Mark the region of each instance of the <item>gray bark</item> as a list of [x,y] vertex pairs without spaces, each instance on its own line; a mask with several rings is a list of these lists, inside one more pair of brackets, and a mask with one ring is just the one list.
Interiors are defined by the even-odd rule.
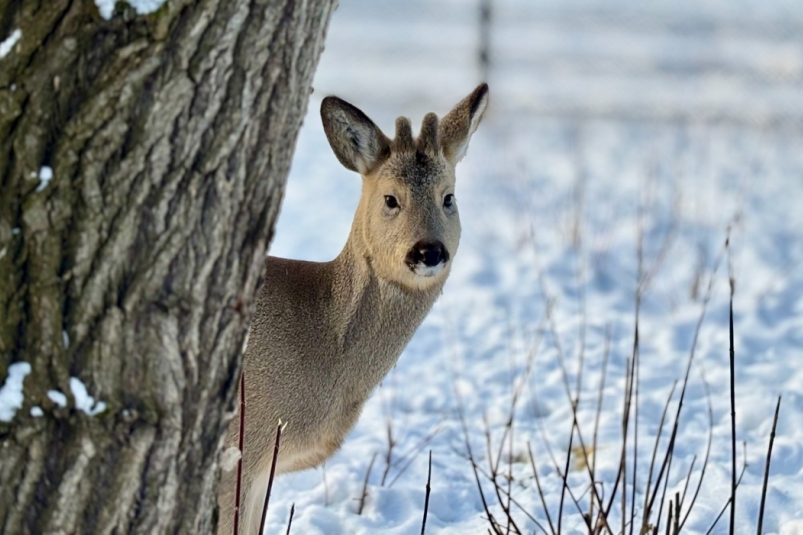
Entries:
[[[280,200],[334,0],[175,0],[150,15],[138,16],[129,5],[118,3],[112,20],[101,19],[93,0],[0,0],[0,40],[19,28],[23,37],[0,62],[0,384],[14,361],[32,364],[24,384],[25,404],[10,423],[0,422],[0,532],[5,533],[212,533],[219,452],[234,401],[242,347],[252,313],[253,297]],[[76,409],[69,378],[78,377],[94,397],[108,404],[105,411],[94,417]],[[47,398],[48,389],[67,393],[70,403],[63,409]],[[40,167],[53,167],[53,181],[40,189]],[[33,405],[44,409],[41,418],[29,415]]]

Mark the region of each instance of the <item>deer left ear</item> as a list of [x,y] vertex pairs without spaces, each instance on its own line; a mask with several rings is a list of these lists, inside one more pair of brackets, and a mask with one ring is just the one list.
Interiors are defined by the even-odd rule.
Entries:
[[457,104],[454,109],[447,114],[440,123],[438,129],[441,146],[445,157],[452,165],[456,165],[466,154],[470,138],[476,130],[488,103],[489,89],[487,84],[483,83],[479,86],[469,95]]
[[321,116],[326,135],[332,149],[340,162],[347,168],[365,175],[374,169],[390,154],[390,143],[386,137],[381,131],[361,110],[337,97],[329,96],[324,99],[321,105]]

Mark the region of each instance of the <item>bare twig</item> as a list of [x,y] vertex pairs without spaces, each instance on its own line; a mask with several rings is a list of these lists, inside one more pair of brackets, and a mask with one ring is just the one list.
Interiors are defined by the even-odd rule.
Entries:
[[[659,506],[657,521],[657,525],[660,526],[662,512],[665,496],[666,486],[673,456],[675,443],[677,436],[682,409],[691,369],[695,355],[700,332],[704,321],[713,290],[713,282],[718,271],[723,254],[721,250],[715,261],[702,304],[701,312],[695,327],[692,343],[684,377],[682,384],[680,395],[667,450],[656,480],[656,489],[666,474],[667,479],[664,483],[664,489]],[[652,510],[657,493],[651,497],[648,507]]]
[[387,477],[392,464],[392,455],[393,449],[396,443],[393,437],[392,424],[392,418],[388,418],[387,423],[387,437],[388,447],[386,451],[385,458],[385,468],[381,479],[380,486],[384,486]]
[[658,448],[671,400],[677,385],[677,380],[675,380],[672,386],[668,397],[663,409],[651,458],[648,476],[647,484],[645,488],[645,498],[644,502],[642,524],[646,525],[651,515],[651,503],[650,498],[652,494],[657,494],[660,485],[657,481],[655,491],[656,492],[652,493],[652,480]]
[[284,424],[280,420],[278,423],[276,436],[274,444],[274,450],[266,494],[263,506],[260,524],[259,532],[261,535],[264,531],[265,522],[270,498],[271,491],[274,479],[276,466],[280,447],[281,434],[284,428]]
[[324,488],[324,505],[328,507],[329,503],[329,495],[328,484],[326,476],[326,465],[325,460],[322,464],[322,480]]
[[[611,333],[610,324],[607,324],[605,332],[605,345],[602,359],[600,383],[599,383],[597,404],[592,441],[592,456],[589,474],[592,486],[595,486],[596,478],[596,467],[598,438],[599,422],[602,410],[604,386],[606,378],[608,361],[610,352],[610,345]],[[594,514],[594,496],[598,496],[597,492],[592,492],[591,506],[589,512],[589,517],[593,522]],[[604,508],[601,498],[597,502],[601,512]]]
[[389,482],[388,487],[392,487],[397,480],[401,477],[407,469],[417,457],[419,453],[423,450],[442,429],[441,426],[441,421],[439,424],[408,451],[397,457],[393,463],[393,467],[401,465],[393,479]]
[[[518,509],[546,535],[550,535],[539,521],[529,513],[526,507],[525,507],[512,497],[512,493],[509,493],[505,488],[500,488],[500,492],[504,494],[511,504],[516,506]],[[477,466],[477,469],[480,474],[490,481],[492,481],[492,477],[488,472],[484,471],[481,467]]]
[[498,481],[498,474],[499,457],[495,463],[493,459],[492,443],[489,424],[486,417],[484,418],[485,426],[486,447],[487,451],[490,475],[489,479],[493,485],[499,504],[506,516],[507,520],[507,533],[509,533],[511,528],[518,534],[522,533],[513,519],[510,509],[510,499],[506,505],[502,495],[504,490],[500,485]]
[[[666,530],[666,535],[671,535],[671,527],[673,519],[673,508],[670,500],[670,505],[668,508],[668,518]],[[657,532],[657,527],[656,530]]]
[[[455,384],[455,394],[458,404],[458,411],[464,436],[465,444],[469,461],[472,467],[479,494],[494,535],[501,535],[501,531],[495,518],[491,512],[484,494],[479,476],[478,467],[471,447],[467,425],[463,408],[462,398]],[[489,533],[492,531],[489,528]]]
[[[632,354],[632,364],[630,390],[631,399],[635,389],[635,402],[633,406],[634,413],[633,418],[634,425],[633,434],[634,445],[633,454],[632,488],[630,522],[630,535],[633,535],[636,514],[635,507],[637,470],[638,464],[638,420],[639,366],[639,316],[641,301],[644,290],[643,276],[644,266],[644,247],[643,212],[640,205],[639,209],[637,257],[637,281],[635,299],[634,339]],[[623,493],[622,500],[622,535],[625,531],[627,494],[627,480],[623,477],[622,489]],[[630,399],[626,405],[627,412],[625,415],[623,439],[623,454],[626,448],[628,421],[630,417]],[[623,457],[622,462],[622,469],[626,471],[626,464]]]
[[[568,483],[567,481],[570,464],[574,434],[574,429],[575,423],[573,422],[568,443],[564,469],[562,476],[562,483],[560,499],[558,512],[557,529],[558,533],[562,533],[562,522],[564,503],[565,494],[568,487]],[[572,409],[576,411],[576,406]]]
[[619,468],[608,504],[604,511],[604,518],[608,519],[620,482],[622,486],[622,506],[621,533],[625,534],[627,512],[627,470],[626,459],[628,431],[635,378],[635,369],[639,351],[639,321],[640,309],[643,292],[642,284],[643,268],[643,228],[642,209],[640,205],[638,209],[637,279],[634,308],[634,333],[632,354],[627,364],[624,405],[622,419],[622,445]]
[[781,401],[781,396],[779,396],[776,406],[770,438],[766,460],[762,490],[759,513],[758,519],[757,534],[761,535],[762,531],[768,482],[771,461],[771,457],[774,440],[776,433],[776,429],[778,420]]
[[[547,437],[540,419],[536,419],[537,427],[543,443],[546,449],[555,471],[561,478],[563,473],[558,463]],[[574,504],[578,512],[582,515],[583,511],[578,499],[575,497],[571,488],[565,488]],[[534,394],[531,402],[536,412],[538,412],[537,396]],[[582,438],[578,429],[578,436],[581,442],[581,448],[582,446]],[[574,418],[576,418],[576,414],[575,412]]]
[[676,491],[674,504],[675,504],[674,522],[672,531],[674,535],[679,535],[680,533],[679,516],[680,518],[680,495]]
[[[690,464],[685,481],[683,490],[680,496],[680,503],[682,507],[684,501],[687,494],[691,479],[694,472],[694,468],[696,464],[697,459],[697,455],[694,455]],[[687,512],[687,515],[691,512],[692,506],[690,506]]]
[[[701,380],[705,392],[708,410],[708,426],[709,430],[705,456],[703,460],[700,476],[695,492],[688,507],[685,515],[682,521],[680,521],[680,529],[683,528],[688,518],[699,495],[709,462],[713,439],[714,418],[713,409],[713,403],[711,393],[710,386],[702,372],[702,367],[700,367]],[[685,500],[686,493],[685,489],[680,503],[682,504]]]
[[242,371],[240,381],[240,401],[238,446],[240,454],[238,462],[236,480],[234,522],[233,535],[239,535],[239,522],[241,502],[242,464],[243,465],[244,428],[245,406],[245,394],[244,371]]
[[631,509],[629,523],[630,521],[630,535],[633,535],[636,517],[636,510],[635,506],[636,498],[638,458],[638,422],[639,390],[640,368],[640,352],[637,346],[634,351],[634,369],[635,391],[635,401],[633,405],[634,409],[634,421],[633,440],[634,442],[632,472],[632,487],[633,491],[631,495]]
[[[714,520],[712,524],[707,531],[705,535],[710,535],[713,531],[718,522],[724,514],[729,507],[731,501],[730,496],[725,504],[721,509],[720,512]],[[745,472],[747,466],[746,453],[746,443],[743,443],[743,464],[742,469],[739,476],[737,480],[737,488],[740,484],[743,476]]]
[[535,463],[530,443],[528,440],[527,446],[538,493],[541,501],[543,510],[547,518],[549,524],[550,530],[553,535],[557,535],[558,532],[555,529],[546,502],[544,493],[540,481],[537,469]]
[[364,480],[359,504],[357,514],[361,515],[364,507],[367,496],[367,487],[371,471],[377,455],[377,453],[374,453],[369,464]]
[[291,530],[292,521],[294,516],[294,512],[295,508],[294,509],[294,504],[295,503],[291,504],[291,508],[286,532],[286,535],[289,535]]
[[[623,413],[622,422],[622,447],[620,459],[619,472],[614,487],[612,498],[615,495],[617,486],[621,478],[622,498],[621,527],[621,533],[625,534],[627,511],[627,442],[635,375],[635,359],[631,357],[628,361],[628,377],[626,381]],[[636,326],[634,338],[634,356],[638,345],[638,327]]]
[[[507,506],[507,510],[511,509],[512,492],[513,472],[513,444],[514,432],[512,426],[513,418],[511,414],[511,424],[510,437],[508,443],[508,471],[506,479],[507,481],[507,495],[508,499]],[[510,529],[512,522],[512,516],[508,525],[508,529]]]
[[[573,418],[572,425],[572,433],[576,433],[579,444],[584,457],[586,468],[591,475],[591,464],[588,458],[588,453],[578,421],[577,414],[577,409],[571,398],[568,398],[573,408],[572,414]],[[565,476],[557,461],[545,434],[543,427],[538,420],[538,428],[543,442],[557,474],[561,476],[565,482]],[[578,499],[574,496],[572,489],[568,485],[564,485],[561,490],[566,492],[572,500],[579,513],[586,518]],[[601,508],[601,514],[604,520],[601,524],[609,534],[613,533],[607,522],[607,513]],[[595,485],[592,484],[590,489],[594,498],[601,504],[602,500]],[[532,403],[537,413],[537,397],[534,393]],[[571,452],[572,448],[570,444],[568,451]],[[592,483],[594,480],[593,475],[591,477]]]
[[[573,418],[564,471],[560,470],[544,437],[544,439],[557,472],[561,475],[563,483],[561,490],[560,502],[558,511],[557,532],[561,533],[563,511],[566,492],[572,499],[581,515],[585,516],[579,503],[573,494],[567,480],[575,431],[578,436],[585,459],[587,469],[588,465],[587,452],[579,429],[577,414],[577,406],[579,399],[579,390],[576,397],[572,396],[570,383],[564,355],[555,323],[551,311],[551,307],[548,307],[546,315],[553,339],[553,343],[558,355],[558,361],[562,376],[565,393],[572,408]],[[596,487],[592,484],[591,489],[596,494]],[[578,380],[577,387],[582,386]]]
[[430,449],[429,453],[428,474],[426,486],[424,508],[422,524],[421,531],[421,535],[425,535],[425,529],[428,511],[431,488],[432,459],[432,453]]
[[725,241],[728,254],[729,282],[730,289],[729,310],[729,352],[730,386],[731,422],[732,469],[731,487],[730,524],[729,531],[730,535],[734,535],[735,525],[736,493],[736,427],[735,404],[735,362],[734,339],[733,306],[733,301],[735,286],[735,282],[733,274],[729,244],[730,236]]

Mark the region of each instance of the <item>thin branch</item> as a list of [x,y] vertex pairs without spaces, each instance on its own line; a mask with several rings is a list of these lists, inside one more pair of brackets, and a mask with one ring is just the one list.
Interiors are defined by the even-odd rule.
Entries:
[[[610,324],[607,324],[605,332],[605,344],[602,359],[600,383],[599,382],[597,405],[594,424],[594,429],[592,439],[592,456],[589,474],[592,486],[595,486],[596,478],[596,467],[598,438],[599,422],[602,410],[604,388],[607,372],[607,367],[609,358],[611,333]],[[593,520],[594,514],[594,499],[591,499],[591,506],[589,512],[589,518]],[[602,512],[603,504],[600,498],[597,502]],[[592,493],[591,497],[598,496],[596,491]]]
[[423,516],[421,531],[421,535],[425,535],[425,529],[428,511],[431,488],[432,459],[432,452],[430,449],[429,453],[428,474],[427,481],[425,489],[425,500]]
[[[684,501],[687,494],[691,479],[697,459],[697,455],[694,455],[690,464],[685,481],[683,490],[680,496],[680,503],[682,507]],[[694,499],[687,512],[687,517],[691,510],[693,505]]]
[[507,534],[511,528],[520,535],[521,531],[513,519],[508,502],[506,506],[501,493],[505,490],[498,484],[498,466],[499,458],[494,464],[490,430],[487,417],[484,418],[485,426],[486,447],[488,458],[489,469],[491,477],[489,478],[494,487],[495,492],[500,506],[505,514],[508,521]]
[[631,495],[630,531],[630,535],[633,535],[636,516],[636,509],[635,507],[636,499],[638,456],[638,420],[639,392],[640,366],[640,352],[638,348],[634,349],[634,367],[635,389],[634,416],[634,428],[633,432],[634,444],[632,470],[632,487],[633,491]]
[[[668,482],[668,473],[671,468],[671,462],[678,431],[680,418],[691,369],[694,360],[700,332],[704,321],[713,290],[713,283],[721,262],[723,255],[723,251],[720,251],[715,261],[702,304],[701,312],[695,327],[692,343],[684,377],[682,384],[678,405],[668,446],[656,482],[657,487],[665,474]],[[660,504],[657,522],[659,526],[665,497],[666,481]],[[651,499],[649,505],[651,511],[657,494],[654,494]]]
[[[547,318],[553,339],[554,345],[558,354],[558,360],[562,375],[565,393],[572,408],[573,418],[564,472],[561,472],[545,438],[544,439],[557,472],[562,475],[563,484],[561,488],[561,495],[558,514],[558,523],[557,530],[560,534],[562,525],[562,517],[566,492],[568,492],[582,516],[585,516],[578,501],[574,496],[568,484],[567,480],[573,441],[575,431],[577,432],[587,469],[588,463],[587,452],[580,431],[577,415],[577,404],[579,400],[579,395],[575,398],[572,397],[570,383],[568,377],[565,360],[559,338],[550,307],[547,310]],[[596,487],[592,485],[593,490],[596,495]],[[578,381],[577,386],[581,386]],[[543,431],[541,427],[542,436]]]
[[[502,488],[500,490],[510,501],[510,503],[514,505],[546,535],[550,535],[549,534],[540,522],[533,516],[528,511],[523,505],[513,498],[512,493],[509,493],[506,489]],[[485,477],[490,481],[492,481],[492,477],[479,466],[477,468],[479,473]]]
[[240,385],[239,428],[238,445],[240,456],[238,461],[236,481],[234,521],[233,534],[239,535],[239,522],[241,502],[242,469],[243,463],[244,431],[245,405],[245,394],[244,371],[241,372]]
[[363,486],[357,513],[359,515],[361,515],[364,507],[367,496],[367,487],[371,471],[377,455],[376,451],[372,457],[366,472],[366,474],[364,479]]
[[[576,406],[572,405],[573,409],[572,413],[573,417],[572,426],[572,432],[576,433],[579,444],[584,457],[584,463],[592,481],[591,489],[595,499],[597,500],[601,508],[602,500],[596,487],[593,483],[594,479],[591,475],[591,464],[578,420]],[[550,446],[542,426],[539,419],[537,421],[540,434],[556,472],[558,474],[565,478],[564,474],[559,466]],[[581,516],[585,516],[579,501],[572,492],[571,487],[564,485],[563,490],[567,491]],[[601,513],[604,520],[603,524],[609,534],[613,533],[607,522],[607,513],[601,509]],[[537,396],[533,395],[532,403],[537,410]],[[569,451],[572,449],[570,444]]]
[[[680,528],[683,528],[691,513],[693,507],[699,495],[709,462],[713,440],[714,416],[713,409],[713,404],[710,386],[703,374],[702,366],[700,367],[701,381],[703,385],[707,403],[708,413],[708,426],[709,430],[705,456],[703,461],[699,480],[694,494],[684,517],[680,524]],[[685,500],[685,488],[681,503]]]
[[385,460],[385,466],[380,483],[380,486],[384,486],[387,477],[392,464],[392,452],[395,445],[395,441],[393,437],[392,428],[392,419],[390,416],[387,421],[387,437],[388,447],[386,451]]
[[527,447],[531,463],[538,492],[542,505],[543,510],[547,518],[549,524],[550,530],[553,535],[557,535],[558,532],[555,530],[548,507],[546,503],[545,496],[540,481],[537,469],[535,464],[530,442],[527,442]]
[[[720,512],[714,520],[714,521],[707,531],[705,535],[710,535],[713,531],[718,522],[724,514],[728,508],[731,502],[730,497],[729,497],[725,504],[721,509]],[[743,476],[745,472],[747,466],[746,453],[746,443],[743,443],[743,447],[744,451],[743,456],[743,464],[742,469],[739,476],[737,480],[737,488],[740,484]]]
[[735,403],[735,361],[734,338],[733,304],[735,281],[733,276],[730,249],[729,245],[730,235],[726,240],[726,247],[728,251],[729,282],[730,288],[729,311],[729,352],[730,386],[731,422],[732,469],[731,484],[730,525],[729,530],[730,535],[734,535],[735,525],[736,495],[736,426]]
[[[472,468],[480,497],[494,535],[502,535],[495,518],[492,514],[486,500],[479,477],[478,468],[470,443],[468,430],[463,409],[463,402],[456,384],[454,384],[455,395],[458,403],[458,411],[463,432],[468,458]],[[489,533],[492,531],[489,528]]]
[[674,504],[675,504],[674,524],[673,527],[673,535],[679,535],[680,533],[679,519],[680,515],[680,495],[676,491]]
[[[634,421],[633,437],[634,441],[630,522],[630,535],[633,535],[636,513],[635,508],[638,459],[638,415],[639,371],[639,315],[641,300],[644,290],[643,278],[644,274],[644,247],[643,214],[640,204],[638,214],[638,218],[637,275],[635,302],[634,340],[632,354],[632,376],[630,388],[632,392],[635,387]],[[627,482],[624,478],[623,483],[622,535],[624,535],[625,523],[627,515],[626,510]],[[626,447],[627,435],[627,424],[625,424],[624,440],[623,451]],[[631,417],[628,411],[627,418]],[[626,469],[624,462],[622,467]],[[626,408],[630,409],[629,403]]]
[[291,530],[292,521],[294,516],[294,511],[295,509],[294,504],[291,504],[291,508],[287,527],[286,534],[287,535],[289,535]]
[[776,429],[778,420],[781,401],[781,396],[779,396],[776,406],[767,454],[763,482],[758,521],[757,534],[761,535],[762,531],[768,483],[773,445],[776,433]]
[[329,493],[328,484],[326,476],[326,465],[325,461],[321,464],[322,472],[322,479],[324,490],[324,503],[325,507],[329,507]]
[[439,423],[437,427],[427,435],[425,436],[407,452],[396,459],[393,463],[394,468],[404,461],[395,476],[388,485],[390,489],[394,484],[405,472],[421,452],[432,440],[442,430]]
[[[650,497],[652,489],[652,480],[655,464],[656,457],[669,406],[678,382],[676,379],[672,386],[668,397],[663,409],[656,438],[655,441],[650,463],[644,501],[643,510],[642,524],[646,526],[651,514],[650,501]],[[657,494],[659,486],[657,481],[654,495]]]
[[[562,476],[562,486],[561,490],[558,514],[557,527],[558,533],[562,533],[562,521],[564,504],[565,492],[568,487],[568,483],[567,481],[570,464],[574,434],[574,428],[575,424],[573,421],[570,433],[569,442],[567,448],[564,470]],[[576,411],[575,407],[572,409]]]
[[281,434],[283,430],[284,426],[280,420],[278,423],[276,436],[274,444],[274,450],[266,494],[263,506],[259,532],[261,535],[264,531],[265,522],[270,498],[271,491],[274,479],[276,466],[280,447]]

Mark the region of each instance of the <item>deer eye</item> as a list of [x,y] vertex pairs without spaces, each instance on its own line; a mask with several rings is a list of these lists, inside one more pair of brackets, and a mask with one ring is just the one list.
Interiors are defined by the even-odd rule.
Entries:
[[452,207],[454,200],[454,195],[452,194],[447,194],[444,198],[443,202],[443,206],[447,208],[448,208]]
[[385,196],[384,197],[386,206],[391,209],[393,209],[398,207],[398,203],[397,198],[391,195],[387,195]]

